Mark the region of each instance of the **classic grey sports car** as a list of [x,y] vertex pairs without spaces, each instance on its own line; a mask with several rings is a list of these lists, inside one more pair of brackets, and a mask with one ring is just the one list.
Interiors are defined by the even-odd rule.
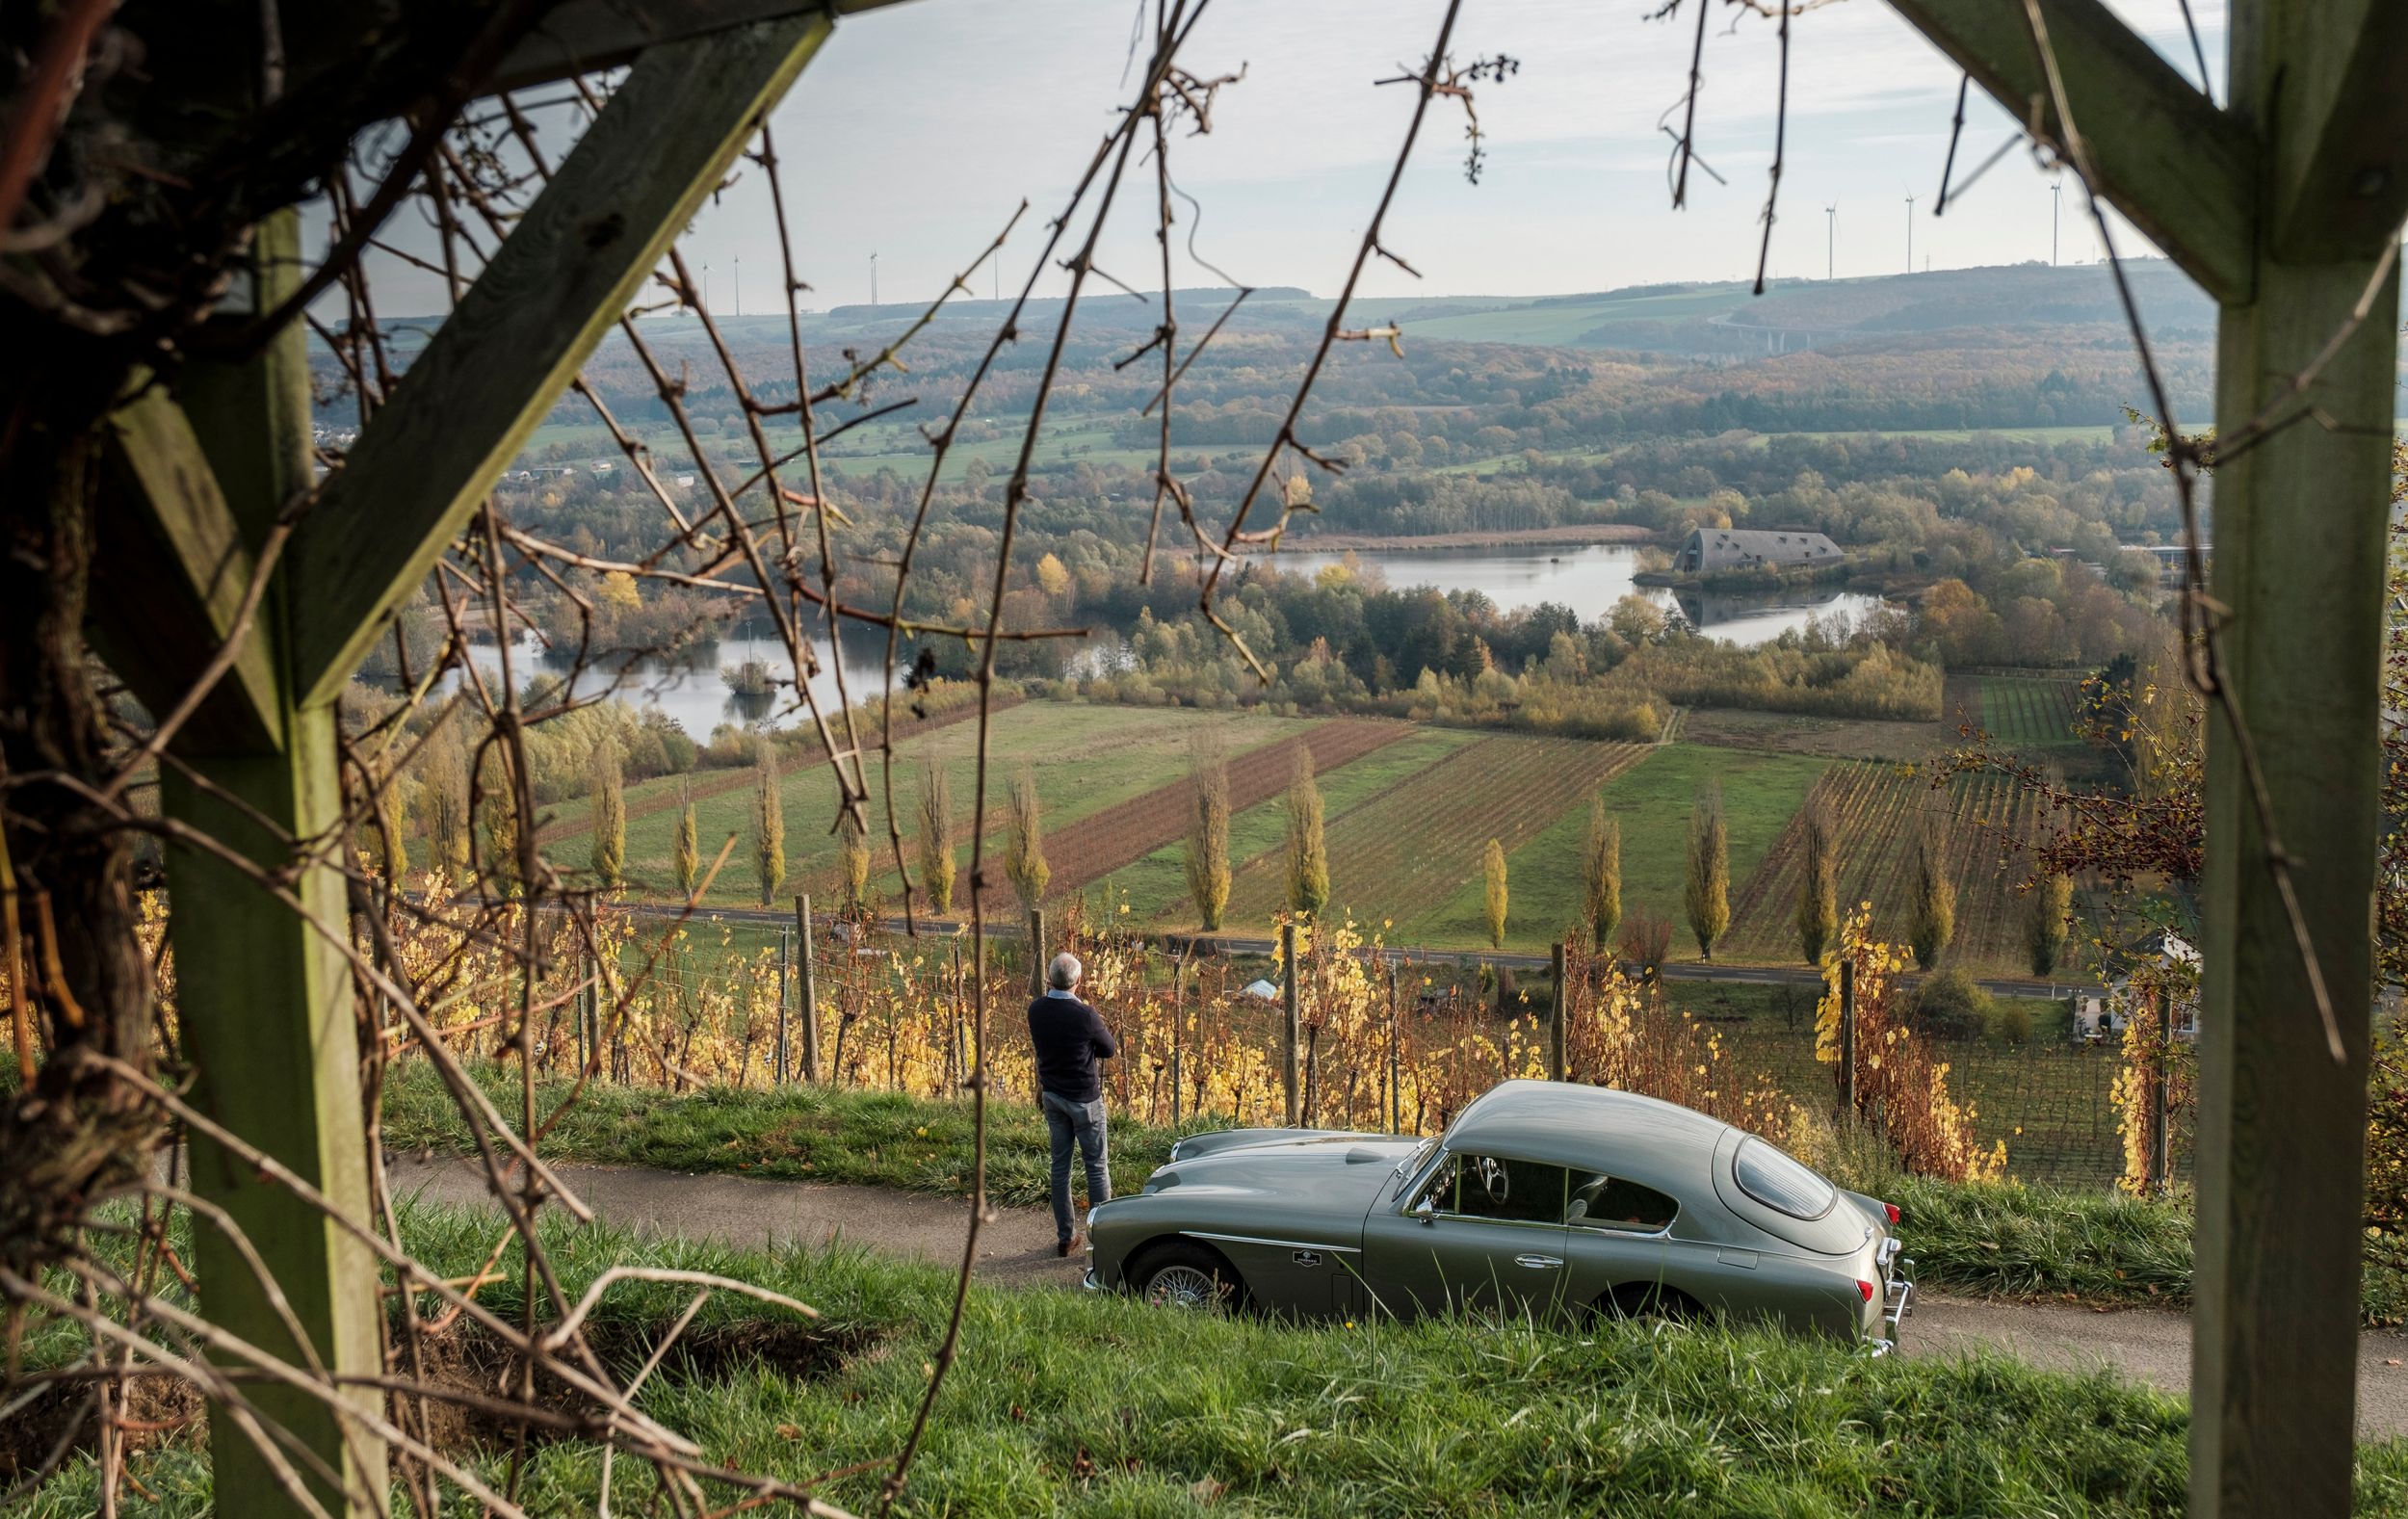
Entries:
[[1156,1303],[1187,1307],[1225,1304],[1313,1317],[1462,1311],[1576,1320],[1600,1312],[1763,1319],[1890,1349],[1912,1296],[1911,1262],[1901,1259],[1896,1207],[1837,1187],[1764,1139],[1675,1104],[1597,1087],[1515,1080],[1481,1095],[1437,1139],[1288,1129],[1217,1132],[1182,1139],[1139,1194],[1104,1203],[1089,1214],[1090,1288],[1131,1290]]

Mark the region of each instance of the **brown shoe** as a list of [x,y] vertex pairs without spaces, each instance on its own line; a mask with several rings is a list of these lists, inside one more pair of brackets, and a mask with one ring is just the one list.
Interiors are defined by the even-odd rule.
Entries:
[[1070,1240],[1059,1241],[1057,1246],[1058,1256],[1065,1258],[1071,1256],[1078,1247],[1079,1241],[1075,1237]]

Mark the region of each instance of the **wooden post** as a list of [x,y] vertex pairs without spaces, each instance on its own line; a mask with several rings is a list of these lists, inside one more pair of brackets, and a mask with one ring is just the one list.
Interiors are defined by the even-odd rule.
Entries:
[[1557,941],[1551,948],[1551,958],[1554,981],[1554,1012],[1550,1033],[1549,1055],[1549,1079],[1557,1082],[1566,1081],[1567,1060],[1567,1021],[1570,1005],[1566,982],[1565,946]]
[[1392,959],[1388,965],[1387,982],[1389,1022],[1388,1036],[1388,1074],[1390,1133],[1400,1133],[1400,1017],[1398,997],[1398,966]]
[[2171,1047],[2161,1050],[2153,1067],[2151,1086],[2155,1189],[2161,1196],[2171,1191],[2171,1168],[2170,1098],[2168,1061]]
[[1043,908],[1031,908],[1028,914],[1028,933],[1030,948],[1030,991],[1032,997],[1042,996],[1047,989],[1046,920]]
[[789,1029],[788,985],[790,974],[791,941],[781,926],[776,988],[777,997],[774,1062],[774,1083],[781,1087],[788,1082]]
[[1295,924],[1282,923],[1280,939],[1283,967],[1282,999],[1283,1003],[1282,1067],[1286,1125],[1293,1128],[1301,1124],[1301,1095],[1298,1060],[1300,1039],[1299,992],[1299,971],[1296,956]]
[[1841,1008],[1840,1023],[1843,1100],[1842,1114],[1845,1120],[1854,1122],[1858,1110],[1855,1048],[1856,1028],[1853,956],[1844,954],[1839,969]]
[[796,897],[798,976],[798,1010],[801,1034],[801,1072],[804,1081],[816,1083],[822,1079],[820,1032],[810,897],[805,894]]
[[[2234,437],[2272,407],[2289,423],[2215,468],[2212,595],[2230,615],[2224,635],[2232,691],[2255,753],[2344,1052],[2333,1059],[2274,873],[2234,725],[2211,703],[2207,769],[2194,1330],[2189,1508],[2204,1519],[2241,1514],[2343,1515],[2351,1512],[2372,967],[2369,922],[2379,819],[2379,689],[2398,321],[2396,267],[2373,278],[2408,194],[2398,82],[2408,71],[2408,37],[2398,6],[2317,7],[2295,0],[2242,0],[2230,9],[2231,112],[2263,134],[2252,292],[2228,298],[2219,314],[2216,422],[2219,437]],[[2338,348],[2328,349],[2370,292],[2369,309]],[[2295,378],[2315,371],[2304,396],[2286,403]]]
[[1183,1041],[1182,1033],[1182,996],[1185,960],[1175,960],[1171,990],[1171,1047],[1169,1062],[1171,1088],[1171,1123],[1174,1128],[1181,1122],[1181,1092]]
[[[289,1165],[362,1226],[371,1217],[352,977],[342,950],[209,850],[179,845],[169,851],[183,1047],[196,1073],[196,1103],[232,1133]],[[194,1188],[225,1210],[258,1254],[317,1355],[331,1373],[367,1377],[382,1373],[375,1258],[335,1222],[197,1133],[189,1145]],[[272,693],[281,744],[185,755],[191,767],[162,766],[162,801],[168,816],[270,870],[297,866],[291,839],[317,840],[336,826],[342,804],[334,708],[295,701],[291,682],[277,678]],[[240,532],[256,545],[288,501],[308,488],[314,477],[305,330],[295,323],[255,362],[234,369],[196,365],[185,380],[196,433]],[[216,1228],[196,1222],[194,1247],[203,1309],[220,1327],[298,1365],[302,1358],[280,1312],[238,1249]],[[320,1401],[282,1384],[260,1379],[244,1388],[262,1420],[289,1430],[353,1487],[384,1490],[384,1448],[355,1425],[349,1430]],[[303,1512],[231,1418],[211,1417],[212,1480],[219,1511],[251,1515]],[[252,300],[264,309],[296,284],[301,258],[298,216],[288,211],[270,218],[258,232]],[[345,877],[331,857],[304,852],[289,884],[304,910],[338,936],[350,931]],[[290,588],[278,588],[260,608],[261,639],[281,625]],[[335,1514],[367,1510],[307,1477],[313,1495]],[[357,1385],[347,1396],[364,1411],[381,1407],[382,1393]]]

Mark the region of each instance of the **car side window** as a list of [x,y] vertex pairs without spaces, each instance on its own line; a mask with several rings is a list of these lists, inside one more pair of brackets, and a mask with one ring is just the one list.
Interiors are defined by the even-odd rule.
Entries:
[[1426,1200],[1434,1213],[1483,1219],[1555,1224],[1563,1220],[1568,1172],[1564,1167],[1525,1161],[1472,1155],[1451,1155],[1443,1162],[1417,1202]]
[[1654,1233],[1668,1227],[1679,1213],[1679,1202],[1667,1194],[1636,1182],[1603,1173],[1584,1172],[1573,1174],[1566,1220],[1574,1225],[1604,1230]]

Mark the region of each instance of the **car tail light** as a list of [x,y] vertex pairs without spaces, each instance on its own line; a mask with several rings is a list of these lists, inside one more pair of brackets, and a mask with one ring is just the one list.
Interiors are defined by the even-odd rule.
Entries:
[[1871,1301],[1875,1292],[1875,1284],[1869,1280],[1859,1279],[1856,1283],[1860,1293],[1861,1299],[1866,1302]]
[[1896,1204],[1886,1202],[1882,1204],[1889,1225],[1896,1226],[1901,1221],[1901,1212]]

